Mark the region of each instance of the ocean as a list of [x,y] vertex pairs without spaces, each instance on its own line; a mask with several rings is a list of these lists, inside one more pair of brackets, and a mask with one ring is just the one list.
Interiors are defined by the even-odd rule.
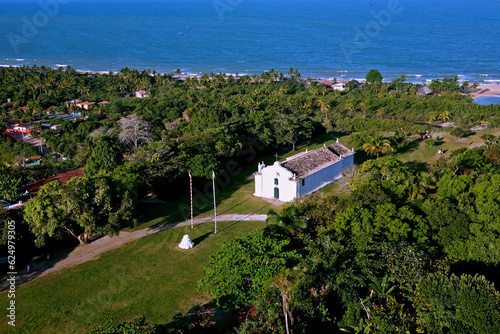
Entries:
[[300,70],[302,77],[363,79],[370,69],[378,69],[387,82],[405,73],[407,81],[423,82],[446,76],[459,75],[461,80],[483,83],[500,84],[500,20],[500,0],[467,1],[461,0],[163,0],[2,0],[0,6],[0,65],[7,66],[32,65],[54,67],[69,65],[78,70],[89,71],[118,71],[122,68],[149,69],[164,73],[181,69],[184,73],[195,74],[209,73],[258,74],[271,69],[287,73],[290,67]]

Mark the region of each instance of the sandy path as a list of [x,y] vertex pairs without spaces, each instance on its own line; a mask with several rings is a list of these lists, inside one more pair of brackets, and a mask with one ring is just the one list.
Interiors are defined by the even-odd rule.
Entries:
[[[186,222],[177,222],[144,229],[132,232],[120,232],[119,235],[111,237],[107,236],[98,239],[87,245],[77,247],[68,254],[64,254],[52,259],[33,264],[29,273],[25,273],[16,275],[16,286],[26,283],[38,277],[96,259],[104,252],[118,248],[127,243],[145,236],[165,230],[177,227],[184,227]],[[217,221],[265,221],[268,215],[243,215],[231,214],[229,215],[222,215],[217,217]],[[194,219],[195,224],[213,221],[213,217]],[[0,291],[6,291],[9,287],[8,281],[0,283]]]

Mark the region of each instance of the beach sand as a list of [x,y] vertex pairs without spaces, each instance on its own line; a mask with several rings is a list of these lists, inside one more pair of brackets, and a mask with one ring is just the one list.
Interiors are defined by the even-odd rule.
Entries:
[[470,94],[472,98],[482,97],[487,96],[500,96],[500,85],[490,84],[482,84],[477,87],[476,91]]

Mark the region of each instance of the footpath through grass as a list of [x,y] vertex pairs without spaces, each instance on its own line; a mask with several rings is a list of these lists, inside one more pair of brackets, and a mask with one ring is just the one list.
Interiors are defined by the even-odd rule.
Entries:
[[[9,319],[5,316],[0,317],[0,333],[87,333],[109,317],[118,322],[134,319],[142,314],[152,323],[168,324],[176,313],[186,311],[197,303],[204,303],[210,300],[207,295],[196,290],[197,282],[203,275],[202,267],[219,247],[218,243],[230,241],[246,232],[265,226],[265,222],[218,222],[218,235],[213,234],[214,223],[197,224],[189,233],[196,246],[190,250],[181,250],[178,246],[185,232],[185,228],[177,228],[150,235],[129,243],[118,249],[105,253],[98,259],[52,274],[47,275],[18,287],[16,291],[16,327],[12,327],[7,324]],[[0,295],[0,304],[5,311],[9,301],[6,291]]]

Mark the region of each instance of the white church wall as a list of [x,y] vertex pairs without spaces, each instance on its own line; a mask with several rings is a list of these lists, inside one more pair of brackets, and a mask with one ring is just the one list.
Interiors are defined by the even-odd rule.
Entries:
[[[297,197],[300,197],[313,192],[342,177],[343,169],[353,166],[354,162],[354,154],[344,158],[338,162],[305,178],[304,186],[302,186],[302,181],[298,179],[293,181],[293,173],[283,167],[277,162],[270,166],[266,166],[263,164],[259,164],[258,171],[255,175],[255,196],[273,199],[275,196],[275,188],[279,188],[279,200],[284,201],[290,201]],[[275,184],[276,177],[278,180],[278,185]]]
[[[255,173],[255,196],[258,196],[271,199],[275,197],[275,188],[279,188],[279,200],[284,201],[292,201],[296,196],[296,181],[290,180],[293,176],[293,174],[278,163],[280,162],[275,162],[272,166],[268,166],[263,168],[260,173]],[[278,185],[275,184],[275,179],[278,179]]]
[[263,185],[263,181],[262,173],[258,172],[254,174],[255,182],[255,189],[254,196],[261,197],[262,197]]

